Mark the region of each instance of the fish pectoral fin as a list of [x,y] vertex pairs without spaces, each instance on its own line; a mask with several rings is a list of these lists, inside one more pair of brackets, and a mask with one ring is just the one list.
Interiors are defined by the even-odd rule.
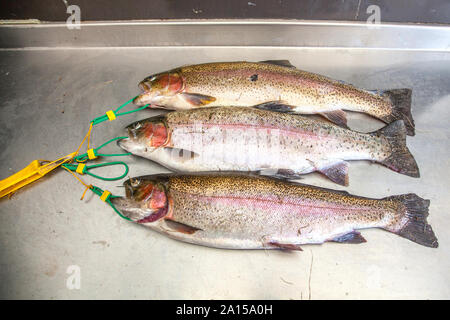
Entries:
[[265,110],[281,112],[293,112],[294,107],[283,103],[282,101],[269,101],[271,102],[267,102],[253,106],[255,108]]
[[192,105],[197,106],[203,106],[215,101],[217,99],[216,98],[211,96],[199,94],[191,93],[180,93],[181,97]]
[[367,242],[365,238],[358,232],[356,231],[352,231],[352,232],[336,237],[329,241],[343,243],[346,243],[357,244]]
[[335,124],[339,126],[344,128],[349,129],[349,127],[347,125],[347,121],[346,114],[344,111],[340,110],[334,110],[336,111],[324,112],[319,114]]
[[183,163],[187,161],[193,160],[193,159],[198,157],[200,155],[197,153],[189,150],[178,148],[168,147],[164,147],[164,152],[169,153],[171,158],[171,159],[176,160]]
[[178,222],[174,220],[169,219],[165,219],[165,223],[168,228],[172,231],[174,231],[186,234],[192,234],[196,232],[197,231],[201,230],[201,229],[194,227]]
[[263,61],[258,62],[260,63],[272,64],[275,65],[282,66],[290,68],[295,68],[293,69],[297,68],[291,64],[289,60],[267,60]]
[[266,244],[269,246],[275,247],[279,248],[283,250],[287,250],[291,251],[294,250],[299,251],[303,251],[300,246],[296,244],[292,244],[282,243],[275,241],[270,241]]
[[331,180],[336,183],[344,186],[348,186],[348,163],[344,161],[337,163],[318,169],[320,170],[317,170],[326,176]]

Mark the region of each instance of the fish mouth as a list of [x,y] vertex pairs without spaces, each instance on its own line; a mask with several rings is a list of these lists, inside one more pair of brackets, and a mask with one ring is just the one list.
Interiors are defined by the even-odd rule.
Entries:
[[132,155],[145,156],[148,150],[153,150],[153,148],[144,146],[140,144],[131,138],[124,138],[116,141],[117,145],[124,150],[128,152],[134,154]]
[[145,101],[146,93],[144,93],[137,96],[137,97],[133,99],[133,103],[137,106],[143,106],[150,103]]
[[110,200],[113,206],[125,217],[135,222],[141,221],[150,217],[154,214],[154,210],[143,209],[125,197],[117,197]]
[[114,206],[115,206],[117,210],[122,211],[125,206],[126,206],[127,199],[124,197],[116,197],[112,198],[111,196],[110,201]]
[[130,138],[124,138],[116,141],[117,145],[123,149],[125,149],[125,147],[128,140],[129,142]]
[[118,142],[116,142],[118,146],[128,152],[131,152],[133,148],[132,148],[133,146],[131,138],[124,138],[122,139],[116,141]]
[[131,211],[132,211],[129,201],[126,197],[115,197],[110,199],[111,204],[113,205],[115,209],[119,211],[122,215],[133,220],[132,217],[133,215]]

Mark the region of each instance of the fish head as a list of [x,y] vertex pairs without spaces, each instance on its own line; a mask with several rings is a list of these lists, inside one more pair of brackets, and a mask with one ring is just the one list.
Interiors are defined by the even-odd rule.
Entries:
[[127,151],[140,156],[144,156],[158,148],[163,147],[168,145],[170,138],[169,132],[164,119],[164,116],[158,116],[146,119],[135,122],[126,127],[126,138],[118,140],[117,144]]
[[137,178],[131,178],[124,182],[125,192],[126,193],[125,197],[116,197],[111,199],[112,203],[118,211],[122,213],[126,217],[138,223],[150,223],[155,222],[163,218],[167,215],[169,207],[169,203],[165,184],[157,179],[147,179],[144,177],[139,177]]
[[172,71],[149,76],[139,83],[139,88],[144,92],[133,100],[133,103],[138,106],[143,106],[149,104],[151,107],[152,105],[159,106],[164,106],[165,102],[173,98],[174,96],[182,91],[184,87],[184,82],[182,77],[177,71]]

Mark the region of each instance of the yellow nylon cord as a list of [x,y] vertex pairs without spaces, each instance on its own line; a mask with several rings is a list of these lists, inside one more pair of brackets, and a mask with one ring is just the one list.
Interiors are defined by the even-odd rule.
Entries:
[[101,196],[100,199],[104,202],[106,201],[109,196],[110,194],[111,196],[111,192],[110,192],[107,190],[105,190]]
[[[39,179],[54,169],[63,164],[71,161],[75,155],[75,153],[71,153],[54,161],[39,160],[35,160],[31,162],[28,166],[12,175],[0,181],[0,198],[1,198],[7,195],[11,196],[15,192],[19,189]],[[42,164],[47,161],[49,163]]]
[[76,151],[76,156],[79,152],[86,139],[87,139],[87,149],[89,149],[90,144],[90,140],[91,132],[93,127],[93,123],[91,122],[89,129],[86,135],[83,139],[81,143]]
[[93,148],[90,149],[89,150],[88,148],[87,153],[89,160],[92,160],[97,158],[97,156],[96,156]]
[[76,172],[79,174],[83,175],[84,173],[83,171],[86,165],[87,164],[81,163],[77,166]]
[[73,172],[70,170],[64,167],[62,168],[64,169],[70,173],[81,183],[85,186],[85,189],[80,200],[84,200],[83,199],[87,191],[88,190],[92,188],[92,185],[88,185],[80,178]]
[[81,143],[76,151],[58,159],[53,161],[43,160],[35,160],[31,162],[28,166],[16,173],[12,175],[7,178],[0,181],[0,198],[4,196],[12,194],[19,189],[39,179],[45,175],[49,172],[63,164],[72,162],[73,160],[78,154],[87,138],[88,147],[89,149],[91,131],[92,131],[93,124],[91,123],[88,131]]
[[109,121],[112,121],[116,119],[116,116],[113,110],[110,110],[106,112],[107,118],[108,116]]

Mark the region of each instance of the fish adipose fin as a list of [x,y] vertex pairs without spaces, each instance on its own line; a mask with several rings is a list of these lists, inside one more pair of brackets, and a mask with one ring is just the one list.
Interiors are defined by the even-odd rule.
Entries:
[[344,128],[349,129],[349,128],[347,125],[347,121],[346,114],[344,111],[340,110],[337,110],[333,111],[321,113],[320,114],[320,115],[339,126]]
[[372,135],[381,136],[387,139],[391,149],[391,153],[389,157],[383,160],[379,162],[394,171],[413,177],[420,177],[419,169],[415,160],[406,145],[406,129],[403,120],[398,120],[373,133],[371,133]]
[[392,196],[384,199],[387,200],[392,200],[401,202],[403,205],[399,210],[399,214],[405,217],[407,219],[401,219],[402,226],[386,227],[387,230],[397,234],[400,236],[422,245],[429,247],[436,248],[438,247],[438,241],[431,227],[427,222],[428,210],[430,201],[421,198],[415,194],[404,194],[406,195]]
[[293,244],[285,244],[274,241],[267,242],[269,246],[276,247],[283,250],[289,250],[303,251],[299,245]]
[[297,68],[291,64],[289,60],[268,60],[264,61],[260,61],[259,63],[273,64],[274,65],[282,66],[290,68],[295,68],[293,69]]
[[341,162],[319,169],[319,173],[320,172],[326,176],[331,180],[336,183],[344,186],[348,186],[349,182],[348,173],[348,163],[344,161],[345,162]]
[[396,120],[403,120],[405,124],[408,135],[413,136],[415,135],[415,126],[414,121],[412,117],[411,110],[411,101],[412,89],[398,89],[388,90],[380,92],[381,96],[387,97],[391,100],[393,107],[391,114],[380,119],[387,123],[390,123]]
[[280,101],[269,101],[271,102],[267,102],[253,106],[255,108],[265,110],[280,112],[292,112],[294,108],[293,106],[288,105],[284,104]]
[[367,242],[365,238],[358,232],[357,231],[353,231],[353,232],[348,233],[337,237],[329,241],[335,242],[357,244]]
[[187,234],[192,234],[201,229],[184,224],[170,219],[166,219],[165,222],[165,223],[171,230],[182,233]]
[[197,106],[203,106],[215,101],[217,99],[214,97],[200,94],[190,93],[181,93],[182,98],[184,99],[192,105]]

